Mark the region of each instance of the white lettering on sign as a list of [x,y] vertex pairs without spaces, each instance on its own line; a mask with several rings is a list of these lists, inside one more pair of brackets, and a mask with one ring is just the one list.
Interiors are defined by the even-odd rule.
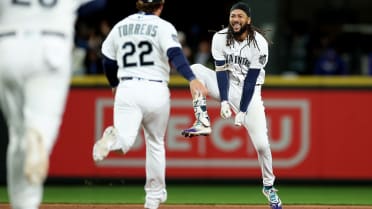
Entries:
[[[221,168],[223,167],[258,168],[257,158],[253,147],[247,134],[238,133],[234,134],[228,138],[224,138],[224,129],[228,127],[233,130],[233,119],[226,120],[219,118],[219,112],[220,104],[211,100],[208,104],[208,110],[212,116],[212,134],[208,137],[199,137],[190,139],[186,139],[181,136],[182,127],[186,127],[193,123],[194,117],[189,99],[180,99],[174,98],[172,102],[172,110],[175,111],[171,115],[166,136],[166,142],[167,152],[178,154],[167,156],[167,167],[195,167],[193,168],[216,167]],[[278,154],[278,157],[273,157],[273,163],[275,167],[294,167],[304,160],[309,150],[310,126],[310,108],[309,101],[304,99],[264,99],[266,110],[270,142],[273,155]],[[98,98],[96,101],[95,124],[95,135],[97,140],[100,137],[104,129],[104,122],[106,117],[112,117],[112,115],[105,115],[105,108],[112,108],[113,100],[105,98]],[[118,158],[108,158],[96,165],[106,167],[143,167],[145,164],[145,159],[143,154],[143,158],[126,156],[122,159]],[[130,152],[141,152],[145,153],[145,146],[143,134],[139,134],[138,138],[135,143]],[[176,111],[181,109],[188,110],[187,113]],[[277,130],[275,134],[271,133],[273,129]],[[284,153],[286,157],[280,157]],[[215,155],[219,157],[213,157]]]

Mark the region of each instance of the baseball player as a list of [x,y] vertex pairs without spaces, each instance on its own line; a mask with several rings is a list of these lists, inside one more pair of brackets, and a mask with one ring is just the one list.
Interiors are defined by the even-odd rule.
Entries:
[[144,187],[146,194],[144,208],[155,209],[167,199],[167,195],[165,179],[165,149],[164,140],[170,113],[170,94],[168,85],[170,70],[169,62],[173,64],[177,71],[189,81],[191,93],[199,92],[202,96],[207,96],[207,90],[201,82],[196,79],[183,52],[177,36],[177,31],[172,24],[160,18],[164,4],[164,0],[137,0],[136,5],[139,12],[131,15],[118,22],[112,29],[102,44],[103,61],[105,74],[114,92],[114,125],[106,128],[101,139],[95,142],[93,149],[93,159],[98,162],[106,158],[110,151],[120,151],[124,154],[130,150],[134,143],[141,127],[144,132],[146,147],[146,182]]
[[[259,164],[261,168],[263,181],[263,193],[267,198],[272,209],[282,209],[282,203],[277,193],[277,190],[273,187],[275,178],[272,166],[272,157],[268,138],[265,114],[263,102],[261,96],[261,86],[264,84],[265,72],[264,68],[268,60],[268,45],[269,41],[264,37],[264,33],[260,30],[252,25],[251,12],[247,4],[242,2],[238,2],[231,7],[228,27],[215,33],[212,40],[212,54],[215,61],[215,71],[212,70],[200,64],[195,64],[191,66],[194,73],[206,86],[211,97],[221,101],[221,108],[220,114],[222,118],[226,119],[231,117],[232,113],[231,108],[235,113],[235,125],[242,126],[247,129],[253,144],[257,152]],[[200,95],[194,98],[194,107],[195,113],[198,117],[192,127],[183,131],[182,134],[187,137],[202,135],[207,135],[210,130],[209,118],[207,113],[205,97]]]
[[43,192],[43,184],[48,173],[49,156],[56,141],[70,82],[71,66],[71,53],[73,41],[73,32],[77,8],[88,1],[68,0],[0,0],[0,102],[9,130],[9,142],[7,150],[7,186],[11,207],[15,209],[38,209],[41,203]]

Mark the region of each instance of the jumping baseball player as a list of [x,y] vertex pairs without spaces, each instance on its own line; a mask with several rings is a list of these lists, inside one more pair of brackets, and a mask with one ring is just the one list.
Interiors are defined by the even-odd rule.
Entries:
[[[231,7],[229,21],[229,26],[214,34],[212,41],[212,54],[215,61],[215,71],[199,64],[195,64],[191,66],[194,73],[208,88],[210,96],[221,101],[221,117],[225,119],[230,118],[232,114],[231,108],[236,113],[235,118],[235,125],[245,127],[249,134],[253,144],[257,152],[259,164],[261,168],[263,181],[263,193],[267,198],[272,209],[282,209],[282,203],[277,193],[277,190],[273,187],[275,178],[272,166],[272,157],[268,138],[264,106],[261,96],[261,86],[264,84],[265,72],[264,68],[268,60],[268,41],[260,30],[252,25],[251,12],[249,6],[242,2],[238,2]],[[207,135],[211,132],[206,106],[206,97],[199,95],[194,98],[193,104],[196,117],[196,121],[192,127],[183,131],[182,134],[187,137],[202,135]]]
[[41,203],[43,192],[43,183],[48,173],[49,156],[55,143],[64,110],[66,97],[70,85],[71,63],[71,55],[73,40],[73,30],[78,7],[88,1],[70,0],[0,0],[0,106],[5,116],[9,131],[9,142],[7,150],[7,186],[11,207],[15,209],[37,209]]
[[103,43],[102,49],[105,74],[114,92],[114,125],[106,128],[101,139],[96,142],[93,147],[93,159],[98,162],[106,158],[110,151],[118,150],[125,154],[129,152],[134,143],[141,128],[144,132],[146,147],[146,183],[144,188],[146,193],[144,208],[157,209],[161,203],[166,202],[167,196],[165,177],[165,150],[164,139],[170,113],[170,94],[168,85],[170,70],[169,62],[173,64],[180,74],[190,81],[190,88],[192,95],[199,91],[203,96],[207,96],[207,90],[201,82],[196,79],[184,55],[177,37],[177,31],[172,24],[160,18],[164,4],[164,0],[138,0],[136,4],[139,13],[133,14],[123,19],[114,26]]

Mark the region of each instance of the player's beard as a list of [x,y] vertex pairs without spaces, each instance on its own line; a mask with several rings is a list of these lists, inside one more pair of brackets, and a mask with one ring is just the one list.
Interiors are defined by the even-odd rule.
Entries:
[[248,30],[248,24],[244,24],[246,25],[243,25],[239,31],[234,31],[232,26],[230,25],[229,24],[229,29],[232,33],[235,39],[239,39],[242,34]]

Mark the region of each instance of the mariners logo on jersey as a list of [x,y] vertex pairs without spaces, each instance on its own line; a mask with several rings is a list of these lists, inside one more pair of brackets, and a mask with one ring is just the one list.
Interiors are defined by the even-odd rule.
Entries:
[[240,66],[246,66],[247,70],[248,69],[250,65],[250,61],[246,58],[245,57],[237,56],[233,54],[227,54],[225,60],[225,62],[229,65],[234,64],[238,64]]

